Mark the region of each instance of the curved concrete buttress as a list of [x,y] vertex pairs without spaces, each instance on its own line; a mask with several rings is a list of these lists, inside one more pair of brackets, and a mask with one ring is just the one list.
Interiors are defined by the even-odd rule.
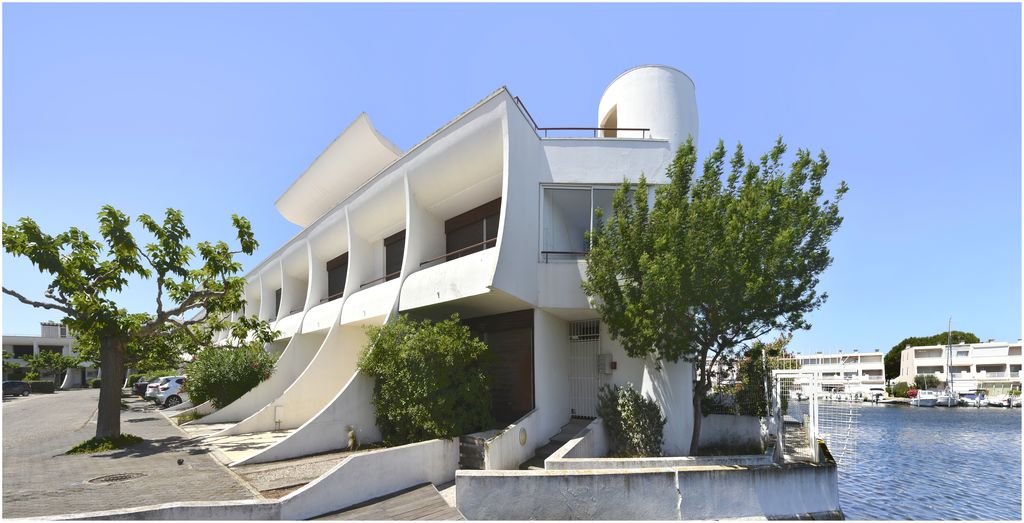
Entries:
[[275,369],[270,378],[264,381],[227,406],[199,420],[203,424],[238,422],[250,416],[266,406],[281,394],[305,370],[324,341],[325,335],[314,333],[312,334],[296,334],[288,343],[275,365]]
[[215,435],[219,436],[297,428],[326,404],[349,379],[355,370],[355,363],[364,338],[361,327],[345,329],[336,323],[328,331],[315,355],[303,371],[278,397],[247,418]]

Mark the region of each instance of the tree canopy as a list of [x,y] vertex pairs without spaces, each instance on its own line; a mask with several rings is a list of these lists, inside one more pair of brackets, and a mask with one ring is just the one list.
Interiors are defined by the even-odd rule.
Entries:
[[[4,285],[3,292],[28,305],[64,313],[63,323],[78,336],[81,345],[98,347],[102,379],[97,426],[97,438],[111,438],[120,434],[120,389],[129,355],[134,351],[145,352],[147,347],[166,342],[199,348],[209,343],[211,332],[225,327],[224,320],[232,312],[242,308],[244,280],[239,274],[242,268],[235,255],[252,254],[258,245],[245,217],[231,215],[239,247],[233,251],[224,241],[198,243],[194,247],[186,244],[191,235],[179,210],[167,209],[161,222],[144,213],[135,220],[153,239],[142,246],[129,228],[133,220],[110,205],[104,205],[98,214],[100,242],[76,226],[55,235],[44,233],[33,219],[24,216],[15,225],[3,224],[3,247],[10,255],[26,258],[51,280],[39,299],[33,299]],[[155,312],[131,312],[117,305],[116,294],[124,290],[131,276],[155,280]]]
[[594,299],[597,312],[630,357],[640,358],[650,355],[662,361],[689,361],[695,366],[693,450],[700,433],[701,403],[719,359],[734,353],[737,348],[772,331],[789,332],[810,327],[805,315],[823,304],[828,295],[816,291],[821,273],[833,262],[827,244],[842,222],[838,205],[848,186],[840,181],[832,200],[825,199],[822,184],[830,163],[823,151],[815,157],[801,148],[787,171],[782,162],[787,148],[780,138],[758,163],[748,162],[739,144],[730,160],[721,140],[703,164],[703,174],[696,176],[697,153],[692,139],[681,145],[667,173],[670,183],[656,187],[653,209],[648,206],[648,188],[643,175],[634,189],[626,179],[613,198],[612,215],[590,237],[591,242],[584,291]]
[[980,339],[974,334],[970,332],[960,331],[945,331],[931,336],[919,337],[909,337],[904,339],[892,347],[884,357],[885,379],[889,380],[898,377],[900,374],[901,352],[907,347],[933,345],[946,345],[949,333],[954,343],[979,343]]

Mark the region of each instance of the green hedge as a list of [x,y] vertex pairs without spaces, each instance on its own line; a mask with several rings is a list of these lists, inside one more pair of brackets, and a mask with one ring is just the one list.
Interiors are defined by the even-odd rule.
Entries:
[[41,381],[29,381],[32,393],[54,393],[56,389],[56,385],[52,382],[54,381],[45,380]]
[[368,342],[362,352],[358,365],[361,370],[375,379],[372,403],[376,410],[377,423],[386,445],[398,445],[438,438],[449,438],[495,427],[495,422],[491,414],[491,394],[488,371],[491,355],[487,346],[472,335],[468,327],[460,324],[457,315],[436,323],[426,320],[416,322],[402,315],[383,326],[367,328]]
[[100,388],[101,386],[101,378],[94,378],[87,381],[90,388]]
[[653,400],[642,395],[631,386],[623,387],[603,385],[598,394],[598,414],[603,420],[609,443],[609,456],[614,457],[656,457],[662,455],[663,431],[666,420],[657,404]]

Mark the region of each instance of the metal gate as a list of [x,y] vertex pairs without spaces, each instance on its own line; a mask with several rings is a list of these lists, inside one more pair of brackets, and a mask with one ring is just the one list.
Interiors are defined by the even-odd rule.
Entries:
[[772,370],[772,389],[769,421],[770,429],[782,446],[785,460],[818,462],[821,458],[818,440],[823,441],[835,462],[848,467],[856,457],[856,432],[858,427],[861,404],[860,397],[846,391],[844,385],[829,384],[824,387],[820,376],[813,372],[797,370]]
[[569,322],[570,334],[569,338],[570,364],[569,382],[570,390],[570,407],[572,416],[592,418],[597,417],[597,400],[600,381],[598,370],[598,356],[600,348],[599,320],[586,320]]

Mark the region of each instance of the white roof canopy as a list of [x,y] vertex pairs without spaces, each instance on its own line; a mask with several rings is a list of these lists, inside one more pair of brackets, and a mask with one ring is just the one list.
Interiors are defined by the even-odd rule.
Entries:
[[400,150],[375,130],[366,113],[361,113],[316,159],[310,166],[278,199],[275,206],[286,219],[305,228],[343,200],[376,174],[393,162],[402,154]]

